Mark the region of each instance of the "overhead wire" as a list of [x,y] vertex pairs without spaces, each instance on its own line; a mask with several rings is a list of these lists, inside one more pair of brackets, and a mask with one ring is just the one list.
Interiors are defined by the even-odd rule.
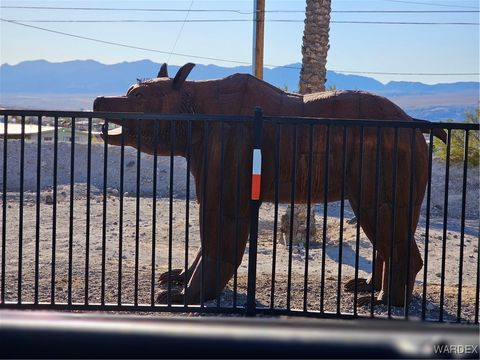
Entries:
[[[29,28],[43,31],[60,35],[81,39],[99,43],[145,51],[159,53],[167,55],[172,55],[189,58],[207,60],[246,65],[251,65],[251,62],[245,61],[203,56],[165,51],[116,42],[110,41],[79,35],[64,32],[26,24],[1,18],[0,21],[22,26]],[[338,70],[332,69],[331,70],[339,73],[358,74],[383,75],[394,75],[417,76],[475,76],[480,75],[480,73],[420,73],[408,72],[404,73],[400,72],[386,72],[364,71]],[[299,70],[300,66],[286,65],[279,65],[265,64],[266,67],[278,67]]]
[[164,51],[156,49],[149,48],[109,41],[85,36],[74,34],[64,32],[60,31],[22,23],[1,18],[0,17],[0,21],[43,31],[65,36],[86,40],[105,44],[146,51],[164,54],[168,55],[170,54],[177,56],[188,57],[207,60],[227,62],[228,63],[233,63],[249,65],[252,63],[247,62],[211,57],[199,56],[190,54],[186,54],[174,52]]
[[[1,5],[0,8],[9,9],[20,9],[43,10],[65,10],[88,11],[134,11],[157,12],[184,12],[188,10],[183,9],[154,8],[132,8],[92,7],[63,7],[41,6],[9,6]],[[251,11],[244,11],[232,9],[193,9],[189,12],[228,12],[235,13],[243,15],[250,15],[254,13]]]
[[[25,23],[182,23],[182,30],[186,22],[187,23],[208,23],[231,22],[251,22],[251,20],[245,19],[192,19],[188,20],[174,19],[128,19],[106,20],[79,20],[75,19],[51,20],[47,19],[43,20],[33,19],[4,19],[12,22]],[[358,24],[381,25],[480,25],[480,22],[408,22],[386,21],[341,21],[331,20],[330,23],[339,24]],[[264,22],[294,23],[304,23],[304,20],[286,19],[271,19]]]
[[191,2],[184,19],[180,29],[178,33],[171,51],[170,55],[168,56],[167,63],[169,62],[173,52],[174,52],[175,49],[181,35],[183,31],[185,24],[186,23],[194,2],[194,0],[191,0]]
[[413,1],[403,0],[383,0],[387,2],[398,3],[412,4],[419,5],[433,6],[444,7],[463,8],[479,9],[478,8],[478,7],[463,5],[440,4],[436,3],[429,3]]
[[459,26],[466,25],[475,25],[473,26],[480,25],[480,22],[407,22],[385,21],[335,21],[335,20],[330,23],[343,24],[359,24],[382,25],[461,25]]
[[[245,11],[234,9],[192,9],[188,10],[184,9],[152,8],[124,8],[102,7],[64,7],[42,6],[14,6],[0,5],[0,8],[5,9],[20,9],[43,10],[64,10],[87,11],[128,11],[151,12],[181,12],[214,13],[222,13],[220,12],[234,13],[242,15],[252,15],[254,11]],[[477,10],[332,10],[331,13],[476,13],[480,12],[480,9],[473,7],[468,7],[458,6],[456,7],[475,9]],[[278,10],[265,10],[262,12],[269,13],[304,13],[304,10]],[[440,6],[449,6],[447,5],[437,5]],[[435,4],[427,4],[431,6]]]
[[[73,10],[96,11],[136,11],[159,12],[187,12],[185,19],[139,19],[97,20],[61,19],[63,20],[39,19],[8,19],[8,20],[26,23],[177,23],[182,22],[181,33],[186,22],[193,23],[238,22],[250,22],[251,19],[187,19],[190,12],[208,13],[229,12],[244,15],[249,15],[254,13],[251,11],[244,11],[232,9],[192,9],[191,6],[187,9],[149,8],[125,8],[103,7],[64,7],[42,6],[14,6],[0,5],[0,8],[7,9],[24,9],[47,10]],[[337,24],[400,25],[434,25],[438,26],[445,25],[480,25],[478,22],[454,22],[396,21],[362,21],[340,20],[331,20],[330,23]],[[477,10],[331,10],[332,13],[402,13],[408,14],[421,13],[480,13],[478,7]],[[304,19],[268,19],[264,22],[297,23],[303,23]],[[266,13],[304,13],[304,11],[298,10],[265,10]],[[408,3],[417,3],[415,2],[404,1]],[[424,3],[428,5],[434,5],[429,3]],[[444,6],[444,4],[439,4],[439,6]]]

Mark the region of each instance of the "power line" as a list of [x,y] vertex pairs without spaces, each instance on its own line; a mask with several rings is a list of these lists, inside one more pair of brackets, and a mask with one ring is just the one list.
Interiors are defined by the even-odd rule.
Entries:
[[331,23],[344,24],[359,24],[382,25],[480,25],[480,23],[476,22],[406,22],[384,21],[331,21]]
[[[404,13],[408,14],[415,13],[471,13],[480,13],[480,10],[332,10],[331,13],[353,13],[357,14],[358,13]],[[301,10],[297,12],[302,12]]]
[[191,2],[188,10],[185,16],[184,20],[178,33],[173,46],[170,54],[167,60],[167,64],[169,62],[173,52],[175,49],[179,39],[182,33],[186,22],[191,10],[194,2],[194,0],[191,0]]
[[[111,45],[127,48],[158,53],[169,55],[170,52],[161,50],[137,46],[104,40],[73,34],[59,31],[26,24],[19,22],[14,21],[1,18],[0,17],[0,21],[9,23],[21,26],[39,30],[56,34],[80,39]],[[187,54],[171,52],[171,54],[177,56],[208,60],[216,61],[220,61],[230,63],[250,65],[250,62],[225,59]]]
[[383,0],[387,2],[401,3],[412,4],[423,5],[432,6],[445,7],[464,8],[478,9],[478,7],[461,5],[457,5],[439,4],[429,3],[412,1],[400,0]]
[[[217,61],[245,65],[251,65],[251,62],[211,57],[180,53],[170,52],[126,44],[98,39],[64,32],[38,27],[0,18],[0,21],[9,23],[34,29],[61,35],[95,42],[105,44],[138,50],[146,51],[164,54],[197,59]],[[345,70],[340,70],[330,69],[333,71],[340,73],[359,74],[382,75],[394,75],[417,76],[478,76],[480,73],[412,73],[390,72],[357,71]],[[291,69],[300,70],[302,67],[289,65],[280,65],[264,64],[268,67],[279,67]]]
[[[251,22],[251,19],[192,19],[188,20],[172,19],[151,20],[147,19],[128,19],[106,20],[75,20],[71,19],[55,20],[23,19],[5,19],[8,21],[22,23],[182,23],[182,30],[185,23],[206,23],[245,22]],[[478,22],[409,22],[387,21],[341,21],[331,20],[330,23],[339,24],[355,24],[378,25],[456,25],[463,26],[480,25]],[[304,23],[304,20],[286,19],[271,19],[264,22],[292,23]]]
[[[157,12],[185,12],[185,9],[176,9],[154,8],[120,8],[88,7],[59,7],[37,6],[5,6],[1,5],[0,8],[11,9],[21,9],[44,10],[67,10],[90,11],[134,11]],[[251,11],[244,11],[232,9],[193,9],[189,12],[226,12],[235,13],[243,15],[250,15],[254,13]]]
[[[254,11],[245,11],[233,9],[192,9],[188,10],[184,9],[149,8],[120,8],[86,7],[58,7],[36,6],[7,6],[1,5],[0,8],[7,9],[20,9],[43,10],[65,10],[88,11],[128,11],[151,12],[193,12],[204,13],[208,12],[215,13],[234,13],[242,15],[252,15]],[[332,10],[331,13],[479,13],[479,8],[458,6],[457,7],[477,9],[478,10]],[[300,13],[304,14],[305,10],[265,10],[264,13]],[[450,6],[448,5],[437,5],[440,6]],[[395,1],[398,2],[407,2],[405,1]]]
[[384,72],[362,71],[339,70],[338,70],[331,70],[338,73],[359,74],[382,75],[393,75],[416,76],[476,76],[480,75],[480,73],[424,73],[402,72]]

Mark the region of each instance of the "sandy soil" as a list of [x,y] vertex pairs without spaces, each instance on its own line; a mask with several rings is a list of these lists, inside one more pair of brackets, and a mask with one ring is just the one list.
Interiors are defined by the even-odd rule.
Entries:
[[[18,301],[19,257],[22,261],[21,295],[23,301],[32,301],[34,296],[36,241],[37,228],[39,240],[39,301],[50,301],[52,274],[52,255],[53,227],[56,226],[54,255],[55,265],[55,301],[66,302],[69,289],[68,279],[69,261],[70,218],[72,214],[71,242],[72,248],[72,301],[83,303],[86,283],[85,265],[88,251],[89,302],[99,302],[102,296],[102,271],[103,235],[105,239],[105,301],[110,304],[118,300],[119,263],[121,258],[121,294],[123,303],[133,303],[135,291],[136,185],[136,151],[125,148],[125,197],[123,203],[123,225],[119,221],[120,203],[118,190],[119,148],[109,148],[107,181],[105,234],[103,234],[103,173],[103,146],[95,145],[93,149],[90,227],[86,228],[86,147],[78,144],[75,149],[75,182],[73,211],[70,215],[70,147],[62,142],[59,148],[57,217],[52,216],[53,207],[50,202],[53,160],[49,146],[42,147],[40,207],[40,220],[36,222],[36,146],[26,143],[25,154],[25,175],[22,218],[20,217],[19,168],[19,147],[17,142],[10,140],[8,149],[6,247],[6,301]],[[464,248],[460,248],[462,170],[461,166],[452,166],[450,173],[445,257],[446,261],[444,318],[452,320],[456,318],[459,287],[459,273],[460,255],[463,250],[463,264],[461,317],[465,320],[474,320],[479,238],[478,217],[478,168],[469,168],[468,178]],[[156,294],[160,289],[151,287],[152,265],[152,253],[155,257],[154,278],[168,269],[169,209],[168,188],[169,158],[159,158],[156,212],[153,212],[152,185],[153,163],[151,157],[142,155],[141,159],[138,236],[139,240],[138,265],[138,303],[150,303],[152,291]],[[423,271],[427,272],[427,318],[439,318],[442,251],[443,246],[444,163],[435,160],[432,179],[431,220],[429,234],[428,264],[417,277],[417,284],[409,311],[412,316],[420,316],[423,291]],[[274,307],[284,308],[287,304],[287,294],[289,249],[280,243],[276,244],[276,258],[273,257],[273,230],[274,205],[262,204],[260,218],[257,288],[257,299],[259,306],[271,306],[272,263],[275,259]],[[328,205],[329,214],[326,247],[324,306],[326,311],[336,311],[338,270],[341,269],[340,285],[354,276],[356,244],[356,225],[344,222],[343,255],[339,260],[339,202]],[[191,216],[189,223],[185,224],[185,161],[176,158],[174,176],[175,186],[173,190],[172,267],[183,267],[186,250],[191,263],[199,245],[198,206],[194,199],[188,202]],[[317,244],[313,244],[307,257],[303,246],[292,248],[292,276],[290,306],[297,309],[303,307],[305,265],[308,260],[307,297],[308,310],[319,310],[322,246],[321,230],[323,205],[315,205],[318,232]],[[237,292],[233,289],[233,279],[219,298],[222,306],[232,306],[234,296],[238,305],[244,305],[246,298],[246,279],[248,260],[244,255],[244,260],[238,271]],[[370,271],[372,247],[365,235],[360,231],[359,252],[359,277],[366,277]],[[353,295],[345,292],[340,288],[340,308],[342,312],[353,312]],[[425,245],[425,218],[423,215],[415,236],[423,258]],[[387,310],[385,306],[376,306],[376,315],[384,315]],[[347,205],[344,218],[349,219],[354,216]],[[189,230],[189,245],[185,244],[185,229]],[[152,250],[152,234],[155,228],[156,244]],[[402,315],[402,309],[393,308],[394,314]],[[123,247],[120,254],[119,238],[123,238]],[[359,313],[368,313],[370,309],[360,308]],[[281,205],[279,215],[283,214],[285,207]],[[87,231],[90,241],[88,248],[86,243]]]

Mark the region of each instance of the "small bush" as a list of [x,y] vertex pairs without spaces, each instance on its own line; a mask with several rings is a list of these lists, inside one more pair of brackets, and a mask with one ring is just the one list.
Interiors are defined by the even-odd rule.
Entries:
[[[464,161],[465,130],[451,130],[450,163],[460,163]],[[478,131],[469,131],[468,162],[468,166],[478,166],[480,158],[480,135]],[[444,160],[446,159],[447,145],[438,139],[434,139],[434,149],[436,156]],[[480,116],[480,107],[472,113],[466,113],[466,118],[463,123],[471,123],[478,124]]]

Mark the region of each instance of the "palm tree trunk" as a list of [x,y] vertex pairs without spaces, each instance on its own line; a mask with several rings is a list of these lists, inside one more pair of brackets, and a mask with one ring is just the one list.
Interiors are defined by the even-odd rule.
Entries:
[[[329,47],[329,29],[331,6],[331,0],[307,0],[305,24],[303,39],[302,53],[303,57],[300,78],[299,90],[301,94],[307,94],[315,92],[325,91],[327,54]],[[281,224],[280,228],[281,234],[280,238],[287,239],[290,233],[290,224],[296,224],[292,233],[293,235],[292,244],[304,244],[307,237],[306,230],[307,216],[307,205],[300,204],[296,204],[292,222],[290,219],[291,212],[289,207],[281,219]],[[315,241],[315,214],[312,206],[310,214],[311,219],[309,239],[313,242]],[[287,241],[283,240],[286,246]]]
[[305,24],[303,39],[302,53],[303,57],[302,62],[302,67],[300,75],[300,86],[299,90],[301,94],[308,94],[314,92],[325,91],[327,54],[329,49],[329,30],[331,6],[331,0],[307,0]]

